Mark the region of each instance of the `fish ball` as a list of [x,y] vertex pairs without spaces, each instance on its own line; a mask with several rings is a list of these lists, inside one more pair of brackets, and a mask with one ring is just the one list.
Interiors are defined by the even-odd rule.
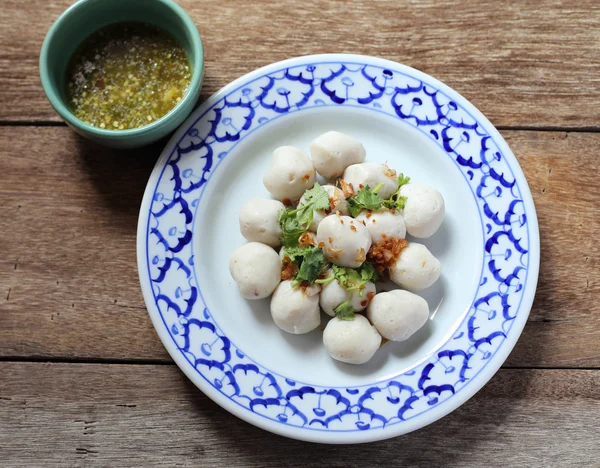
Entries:
[[323,249],[325,257],[333,263],[343,267],[358,268],[366,259],[366,255],[371,245],[371,237],[367,229],[363,224],[348,216],[330,215],[325,218],[319,225],[317,231],[317,245]]
[[303,194],[308,189],[312,188],[314,184],[316,175],[314,166],[311,160],[305,153],[298,149],[290,146],[284,146],[276,149],[273,153],[269,167],[263,178],[263,182],[268,191],[276,198],[285,202],[297,201]]
[[373,163],[369,163],[355,164],[348,167],[344,172],[343,177],[344,181],[352,185],[355,192],[367,186],[372,189],[383,183],[383,185],[376,193],[383,199],[389,198],[392,194],[398,190],[398,183],[396,171],[388,167],[387,164]]
[[240,210],[239,219],[239,223],[241,234],[249,241],[259,242],[275,248],[280,246],[280,238],[282,235],[282,230],[279,221],[279,213],[286,208],[282,203],[276,200],[253,198],[246,202]]
[[400,290],[394,290],[389,292],[380,293],[375,296],[369,305],[367,314],[368,318],[382,336],[387,339],[393,341],[403,341],[407,339],[422,327],[427,321],[429,317],[429,310],[427,302],[421,297],[408,291]]
[[365,149],[361,143],[352,137],[336,131],[331,131],[318,136],[310,145],[311,156],[317,171],[321,176],[330,179],[340,177],[348,166],[364,161],[366,154]]
[[439,261],[424,245],[413,242],[409,242],[407,247],[402,250],[397,261],[389,270],[390,278],[393,282],[406,289],[414,291],[419,291],[427,288],[434,284],[439,278],[441,270],[441,265]]
[[369,232],[373,243],[377,243],[385,239],[393,238],[404,239],[406,235],[406,226],[403,217],[398,211],[392,212],[386,209],[382,209],[373,212],[364,210],[354,219],[363,223]]
[[404,208],[400,211],[405,221],[408,234],[417,238],[429,238],[438,230],[443,221],[445,213],[445,205],[444,200],[441,194],[436,188],[420,183],[410,183],[400,188],[400,195],[406,198]]
[[291,280],[281,282],[273,294],[271,301],[270,308],[272,317],[276,325],[283,330],[292,334],[302,334],[310,332],[320,325],[319,295],[317,289],[311,286],[312,290],[306,291],[301,287],[293,288]]
[[336,317],[329,321],[323,333],[323,342],[327,351],[333,359],[350,364],[363,364],[369,361],[381,345],[381,336],[363,315],[356,315],[354,320],[342,320]]
[[235,250],[231,255],[229,261],[229,266],[230,274],[236,282],[241,293],[247,299],[261,299],[270,296],[281,281],[281,261],[277,252],[272,248],[264,244],[256,242],[251,242]]

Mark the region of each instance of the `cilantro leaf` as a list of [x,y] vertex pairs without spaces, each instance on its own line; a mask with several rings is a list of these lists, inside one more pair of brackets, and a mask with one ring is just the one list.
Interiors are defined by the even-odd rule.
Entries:
[[304,193],[303,198],[306,205],[310,204],[314,210],[324,210],[329,209],[330,205],[329,196],[326,190],[316,181],[314,187]]
[[312,251],[304,256],[298,272],[294,281],[306,281],[310,284],[314,284],[317,278],[322,272],[326,264],[326,261],[322,250],[316,247],[310,250]]
[[400,210],[404,209],[407,198],[408,197],[400,196],[397,194],[395,194],[390,197],[390,199],[384,200],[383,205],[386,208],[390,210]]
[[361,277],[357,270],[347,267],[342,267],[334,264],[332,266],[335,278],[343,288],[347,290],[351,290],[356,289],[356,285],[361,282]]
[[370,262],[365,261],[359,269],[362,281],[366,283],[367,282],[376,282],[378,279],[378,272]]
[[406,176],[402,173],[398,176],[398,180],[399,188],[409,183],[410,181],[410,177]]
[[294,277],[293,281],[295,286],[304,281],[310,284],[314,284],[318,277],[325,269],[327,265],[322,249],[312,246],[307,246],[303,247],[284,247],[284,255],[290,258],[292,262],[296,263],[299,267],[298,271]]
[[327,192],[316,182],[315,186],[304,194],[304,205],[295,209],[288,209],[284,210],[280,213],[279,220],[283,232],[281,240],[283,247],[293,247],[298,245],[298,241],[301,235],[308,230],[312,222],[315,210],[324,209],[329,208],[329,200]]
[[348,210],[352,217],[356,217],[363,209],[374,211],[380,209],[383,203],[382,198],[378,196],[376,192],[378,187],[373,190],[372,191],[368,185],[367,186],[359,190],[354,196],[347,199],[348,203]]
[[347,300],[349,301],[344,302],[337,306],[334,310],[335,315],[338,319],[343,320],[349,321],[355,319],[355,311],[351,304],[351,300]]
[[298,241],[301,235],[308,230],[313,218],[313,211],[310,207],[310,205],[304,205],[303,207],[294,210],[290,209],[284,210],[280,213],[279,221],[283,232],[281,239],[282,245],[285,247],[292,247],[298,245]]
[[312,246],[302,246],[304,247],[297,246],[292,247],[284,247],[283,252],[283,256],[289,257],[292,262],[299,263],[306,254],[311,250]]
[[410,182],[410,177],[405,176],[401,173],[398,177],[398,181],[399,187],[389,198],[383,201],[383,206],[388,209],[396,209],[400,210],[404,208],[407,197],[400,196],[400,188]]
[[350,291],[358,290],[361,297],[364,293],[364,289],[367,282],[375,282],[378,278],[377,272],[371,263],[367,262],[364,262],[359,269],[355,269],[333,265],[334,277],[345,290]]

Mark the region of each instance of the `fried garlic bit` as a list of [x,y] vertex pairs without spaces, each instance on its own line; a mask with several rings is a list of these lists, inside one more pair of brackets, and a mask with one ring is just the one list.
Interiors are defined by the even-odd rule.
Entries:
[[297,265],[293,262],[291,260],[289,256],[285,256],[282,260],[281,281],[285,281],[293,279],[298,270]]
[[343,179],[338,179],[339,186],[343,193],[346,198],[352,197],[355,193],[352,184],[347,182]]
[[308,231],[303,233],[300,237],[298,241],[299,246],[301,247],[312,246],[310,245],[315,246],[316,244],[315,237],[314,239],[314,234]]
[[372,245],[367,254],[367,258],[379,273],[383,273],[393,267],[398,259],[403,249],[405,249],[408,245],[408,241],[404,239],[392,238],[386,238]]

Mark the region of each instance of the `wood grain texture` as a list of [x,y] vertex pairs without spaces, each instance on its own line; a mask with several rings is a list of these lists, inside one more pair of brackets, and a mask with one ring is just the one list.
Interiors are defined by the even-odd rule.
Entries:
[[599,297],[600,248],[597,241],[600,230],[600,195],[597,178],[600,173],[600,162],[595,148],[600,142],[600,134],[537,132],[502,132],[521,164],[534,198],[540,230],[541,267],[535,300],[526,328],[505,365],[577,366],[600,367],[600,310]]
[[[541,268],[537,295],[526,328],[504,367],[474,398],[447,417],[420,431],[392,440],[359,446],[322,446],[280,438],[242,422],[209,400],[174,366],[153,329],[140,292],[135,257],[137,214],[146,182],[165,141],[141,150],[124,152],[99,148],[63,126],[27,126],[42,122],[61,122],[44,97],[39,81],[38,56],[45,33],[57,16],[74,0],[5,0],[0,9],[0,163],[0,453],[1,467],[128,467],[151,466],[304,467],[392,466],[429,467],[600,467],[600,284],[600,248],[599,133],[569,133],[558,131],[515,131],[525,128],[600,130],[600,3],[596,0],[467,1],[457,0],[298,1],[178,0],[196,22],[204,40],[206,65],[202,100],[232,80],[260,66],[298,55],[337,52],[372,54],[413,66],[447,83],[471,101],[497,126],[515,129],[502,132],[522,165],[536,204],[541,234]],[[146,365],[9,362],[28,359],[82,361],[138,361]],[[594,368],[590,370],[536,368]]]
[[[135,254],[135,240],[138,209],[145,185],[162,143],[148,149],[125,153],[101,148],[80,138],[66,127],[34,128],[0,128],[0,196],[3,202],[0,230],[3,234],[0,254],[0,356],[17,358],[154,360],[170,361],[154,331],[145,309],[138,282]],[[516,131],[504,131],[505,136],[522,165],[534,196],[540,223],[542,259],[538,291],[529,322],[516,348],[507,361],[508,366],[600,367],[600,314],[598,277],[600,253],[596,238],[600,228],[600,192],[596,189],[600,163],[597,156],[600,134]]]
[[319,466],[336,467],[390,465],[394,466],[505,467],[595,467],[600,459],[600,373],[592,371],[538,370],[502,370],[474,397],[450,415],[424,429],[392,440],[357,446],[326,446],[285,439],[254,427],[225,412],[196,389],[175,366],[13,363],[0,363],[0,456],[5,467],[107,467],[173,466],[192,467],[296,467]]
[[[180,0],[181,4],[194,19],[202,35],[205,47],[206,71],[202,96],[205,98],[230,81],[260,66],[299,55],[336,52],[357,53],[378,56],[413,66],[447,83],[474,103],[496,126],[600,127],[600,61],[596,59],[600,44],[600,3],[594,0],[477,1],[454,0],[442,2],[435,0],[406,1],[384,0],[360,2],[307,0],[250,2],[239,0],[215,3],[209,0]],[[0,121],[60,121],[43,95],[39,81],[38,58],[43,39],[49,27],[62,11],[73,2],[69,0],[5,0],[0,13],[0,102],[11,104],[0,107]]]

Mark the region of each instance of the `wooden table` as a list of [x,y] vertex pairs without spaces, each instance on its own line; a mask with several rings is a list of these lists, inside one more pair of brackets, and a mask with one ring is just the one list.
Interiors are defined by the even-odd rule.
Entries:
[[63,124],[47,102],[40,87],[37,63],[42,40],[49,26],[71,0],[4,0],[0,12],[0,188],[0,424],[0,466],[106,467],[138,466],[320,466],[339,467],[390,463],[394,466],[600,467],[600,219],[600,4],[597,0],[467,1],[316,1],[270,2],[181,0],[198,25],[206,46],[206,70],[203,99],[235,78],[258,67],[291,56],[329,52],[353,52],[379,56],[414,66],[444,81],[469,99],[500,129],[522,165],[536,203],[541,233],[541,269],[537,296],[524,334],[501,370],[480,393],[454,413],[424,429],[394,440],[353,447],[322,446],[289,440],[264,432],[231,416],[198,391],[174,365],[159,340],[146,313],[137,278],[135,244],[137,214],[145,184],[164,142],[142,150],[123,152],[101,148],[81,138]]

